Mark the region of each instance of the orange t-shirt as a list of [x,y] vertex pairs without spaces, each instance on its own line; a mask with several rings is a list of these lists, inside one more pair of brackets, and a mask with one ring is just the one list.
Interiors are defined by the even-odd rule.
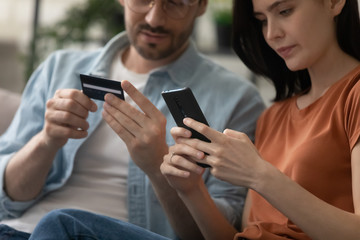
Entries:
[[[323,96],[306,108],[299,110],[296,103],[297,96],[274,104],[260,117],[257,128],[255,144],[263,158],[271,163],[288,176],[317,197],[332,205],[349,212],[354,212],[352,193],[351,162],[351,151],[360,136],[360,65],[339,81],[332,85]],[[250,190],[252,205],[249,217],[248,226],[242,233],[238,233],[234,239],[239,239],[243,237],[249,239],[310,239],[307,235],[279,211],[270,205],[267,201],[254,191]]]

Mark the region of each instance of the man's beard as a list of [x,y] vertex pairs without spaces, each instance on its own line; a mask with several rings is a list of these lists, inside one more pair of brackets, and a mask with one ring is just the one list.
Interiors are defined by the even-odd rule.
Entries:
[[[182,33],[175,39],[173,34],[169,31],[163,28],[164,27],[159,27],[153,28],[147,24],[143,24],[138,27],[135,33],[135,39],[130,39],[130,40],[137,51],[142,57],[148,60],[159,60],[164,59],[170,56],[179,50],[183,45],[186,41],[190,34],[186,32]],[[147,44],[147,47],[142,47],[137,43],[136,36],[144,30],[154,33],[162,34],[166,34],[170,36],[171,41],[168,47],[164,49],[158,48],[159,46],[158,44],[152,43]]]

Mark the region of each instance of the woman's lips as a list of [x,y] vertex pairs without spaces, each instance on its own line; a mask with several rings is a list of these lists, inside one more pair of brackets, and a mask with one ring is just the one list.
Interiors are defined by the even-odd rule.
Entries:
[[283,58],[287,58],[292,54],[293,50],[295,47],[295,45],[290,45],[292,46],[281,47],[277,49],[276,50],[279,55]]

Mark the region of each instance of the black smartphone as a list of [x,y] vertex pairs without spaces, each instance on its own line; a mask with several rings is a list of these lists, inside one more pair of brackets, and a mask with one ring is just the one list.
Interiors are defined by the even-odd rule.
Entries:
[[[177,125],[177,126],[185,128],[192,132],[192,138],[196,138],[207,142],[211,141],[203,135],[196,131],[184,125],[183,120],[184,118],[188,117],[205,124],[209,126],[209,125],[197,101],[190,88],[182,88],[180,89],[170,90],[162,92],[162,96],[166,103]],[[205,168],[207,167],[211,167],[210,165],[201,163],[196,163],[200,166]]]

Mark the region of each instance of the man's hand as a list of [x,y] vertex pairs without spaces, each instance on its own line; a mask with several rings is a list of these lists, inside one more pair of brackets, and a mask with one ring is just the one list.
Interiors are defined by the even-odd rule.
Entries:
[[60,148],[67,142],[69,138],[79,139],[87,136],[87,132],[89,125],[86,119],[89,115],[89,111],[94,112],[97,110],[96,104],[79,90],[73,89],[62,89],[56,91],[54,97],[47,102],[45,116],[45,124],[42,133],[45,144],[51,147]]
[[178,195],[175,189],[172,188],[160,170],[160,165],[162,164],[164,155],[168,154],[168,147],[166,143],[166,118],[149,100],[127,81],[122,81],[122,88],[134,101],[141,110],[138,109],[110,94],[105,95],[105,100],[103,116],[112,129],[117,133],[126,144],[131,156],[133,160],[145,173],[149,178],[156,195],[167,215],[169,220],[178,236],[183,239],[202,239],[201,234],[188,210]]
[[166,119],[164,115],[141,93],[129,82],[125,80],[121,85],[124,91],[129,95],[142,111],[141,111],[128,103],[118,98],[111,94],[106,94],[105,99],[103,117],[109,125],[119,136],[126,144],[133,161],[148,175],[155,174],[160,174],[160,167],[163,157],[168,151],[168,147],[166,143]]
[[21,150],[16,153],[7,166],[5,172],[5,183],[4,188],[10,198],[17,201],[28,201],[34,199],[42,190],[50,170],[57,151],[67,142],[69,138],[75,138],[77,139],[86,137],[89,126],[86,119],[90,110],[93,112],[97,110],[97,105],[80,91],[73,89],[58,90],[55,94],[54,97],[47,102],[45,116],[45,122],[43,130],[34,136]]

